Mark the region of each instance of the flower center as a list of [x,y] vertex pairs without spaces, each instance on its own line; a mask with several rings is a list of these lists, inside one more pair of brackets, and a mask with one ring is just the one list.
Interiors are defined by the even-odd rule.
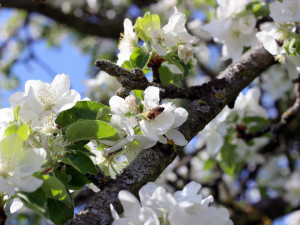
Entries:
[[11,172],[17,167],[18,163],[18,161],[13,157],[9,157],[1,156],[0,161],[0,175],[5,178],[6,177],[10,174],[8,173]]
[[43,105],[45,110],[51,110],[53,106],[54,106],[56,102],[55,103],[56,98],[54,94],[48,92],[44,92],[43,94],[39,96],[40,101]]

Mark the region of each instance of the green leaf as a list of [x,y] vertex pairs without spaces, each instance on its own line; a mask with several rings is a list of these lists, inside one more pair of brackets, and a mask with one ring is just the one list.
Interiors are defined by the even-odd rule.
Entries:
[[66,130],[66,135],[67,139],[71,142],[75,142],[85,140],[95,140],[100,139],[113,140],[118,140],[119,138],[117,131],[114,127],[107,123],[102,121],[96,120],[85,120],[81,121],[78,121],[69,125],[67,129]]
[[213,169],[216,165],[216,161],[213,159],[209,159],[205,161],[203,169],[205,170],[209,170]]
[[28,139],[28,137],[29,129],[27,125],[23,123],[19,124],[16,124],[16,123],[8,127],[5,131],[4,135],[6,136],[14,134],[18,134],[22,139],[24,141]]
[[145,14],[143,18],[139,17],[136,21],[136,23],[134,26],[135,31],[139,38],[146,42],[148,42],[150,39],[151,41],[151,34],[153,30],[159,30],[160,28],[160,19],[158,15],[154,14],[150,14],[150,12],[145,13]]
[[62,203],[61,201],[54,199],[49,198],[48,200],[47,198],[47,206],[49,213],[49,219],[53,222],[58,225],[62,225],[68,220],[72,218],[73,218],[74,212],[74,208]]
[[143,49],[141,47],[137,46],[138,47],[135,47],[133,52],[130,57],[130,61],[133,68],[138,68],[143,69],[148,66],[147,65],[150,59],[151,53],[152,52],[147,52]]
[[109,107],[97,102],[85,101],[78,101],[72,108],[61,112],[58,116],[55,122],[60,126],[63,128],[81,119],[86,120],[92,120],[96,119],[98,112],[101,108],[108,108],[109,110]]
[[20,192],[17,194],[20,199],[21,199],[25,206],[37,212],[43,214],[46,218],[48,214],[46,207],[46,197],[45,192],[41,189],[43,188],[38,188],[36,191],[32,192]]
[[129,60],[128,60],[126,61],[122,64],[123,69],[124,68],[130,70],[134,68]]
[[135,96],[141,100],[143,100],[143,91],[141,90],[133,90]]
[[107,121],[105,122],[110,122],[111,118],[110,112],[111,112],[110,108],[108,108],[104,107],[100,109],[97,114],[96,119],[98,120]]
[[84,146],[76,144],[72,144],[67,146],[66,145],[66,150],[70,150],[79,151],[89,156],[94,156],[96,155],[92,153],[88,147],[89,146]]
[[81,172],[83,174],[88,174],[86,173],[92,174],[96,174],[97,172],[97,170],[94,164],[90,158],[85,154],[79,151],[72,151],[74,152],[69,152],[64,155],[64,157],[59,159],[59,162],[69,165]]
[[258,117],[252,116],[254,117],[244,117],[243,120],[245,124],[256,123],[260,124],[264,126],[265,125],[269,125],[270,123],[269,119],[262,117]]
[[14,112],[14,120],[17,121],[18,121],[19,111],[21,106],[19,105],[14,109],[13,114]]
[[73,190],[79,190],[83,188],[85,184],[90,183],[90,182],[82,173],[70,166],[68,166],[64,165],[61,169],[62,170],[54,170],[54,173],[57,178],[62,182],[63,182],[68,189]]
[[69,193],[66,189],[65,186],[60,180],[53,176],[47,175],[43,175],[42,177],[44,181],[44,182],[41,187],[42,189],[45,193],[47,198],[51,198],[59,201],[71,207],[73,206],[73,202]]
[[173,83],[173,75],[169,69],[169,68],[165,66],[161,66],[158,71],[159,71],[159,74],[160,80],[162,84],[167,86],[168,84]]
[[229,142],[229,138],[227,134],[224,139],[224,144],[221,149],[220,151],[221,155],[221,160],[220,165],[224,172],[231,176],[232,177],[234,176],[235,168],[236,168],[235,155],[235,150],[237,146],[230,143]]
[[67,174],[72,177],[68,184],[68,188],[74,190],[79,190],[83,188],[86,184],[91,183],[86,177],[85,175],[81,173],[77,170],[72,167],[66,167],[65,172]]

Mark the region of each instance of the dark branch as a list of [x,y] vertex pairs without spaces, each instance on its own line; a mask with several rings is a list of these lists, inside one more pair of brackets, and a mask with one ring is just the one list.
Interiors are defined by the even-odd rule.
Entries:
[[[71,28],[72,28],[81,33],[85,35],[92,35],[107,38],[113,38],[118,39],[123,29],[123,24],[119,22],[122,21],[122,18],[118,18],[114,20],[102,19],[98,18],[99,22],[95,23],[91,22],[92,20],[85,19],[81,17],[77,17],[72,14],[66,14],[62,12],[60,8],[57,8],[47,3],[40,4],[40,3],[33,2],[29,0],[0,0],[1,7],[6,8],[13,8],[27,11],[28,13],[35,12],[39,13],[45,16],[50,18],[59,23],[64,24]],[[96,15],[93,16],[96,17]]]

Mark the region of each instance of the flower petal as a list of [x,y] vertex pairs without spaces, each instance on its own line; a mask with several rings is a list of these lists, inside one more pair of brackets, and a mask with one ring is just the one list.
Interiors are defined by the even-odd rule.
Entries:
[[174,110],[175,116],[175,121],[173,125],[173,128],[176,128],[180,126],[187,120],[188,114],[188,113],[184,108],[180,107]]
[[152,86],[150,86],[146,88],[144,92],[144,103],[146,108],[151,108],[151,109],[157,106],[158,106],[160,98],[159,95],[159,88]]
[[188,142],[182,134],[182,133],[175,129],[172,129],[165,134],[167,138],[174,141],[176,145],[183,146],[185,146]]

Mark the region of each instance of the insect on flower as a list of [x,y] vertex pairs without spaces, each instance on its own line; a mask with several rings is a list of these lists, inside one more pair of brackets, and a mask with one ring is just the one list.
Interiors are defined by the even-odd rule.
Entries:
[[158,106],[152,109],[151,110],[147,115],[148,119],[153,120],[154,120],[156,116],[157,116],[164,111],[165,108],[160,106]]

